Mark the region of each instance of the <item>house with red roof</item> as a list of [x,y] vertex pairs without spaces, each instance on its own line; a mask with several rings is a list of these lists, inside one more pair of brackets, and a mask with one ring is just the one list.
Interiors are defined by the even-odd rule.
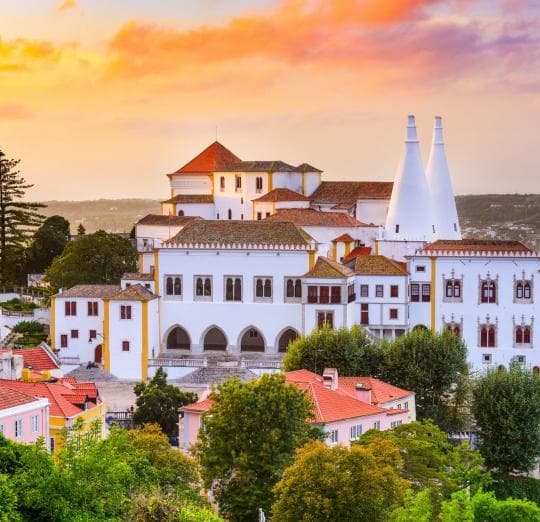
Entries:
[[[285,373],[286,382],[297,387],[307,394],[313,405],[311,423],[322,428],[327,435],[326,443],[330,445],[341,444],[347,446],[370,429],[386,430],[416,420],[415,393],[370,377],[340,377],[336,369],[329,368],[324,370],[322,376],[307,370],[299,370]],[[212,401],[207,392],[198,402],[181,407],[180,431],[183,435],[183,446],[186,451],[197,441],[199,431],[204,421],[204,415],[211,409]]]

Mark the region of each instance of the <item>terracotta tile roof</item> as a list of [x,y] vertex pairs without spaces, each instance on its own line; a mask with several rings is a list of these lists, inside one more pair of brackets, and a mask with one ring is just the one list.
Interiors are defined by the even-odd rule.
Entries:
[[197,174],[201,173],[206,174],[210,174],[216,171],[221,171],[230,164],[237,163],[241,161],[236,155],[217,141],[215,141],[189,162],[172,174]]
[[204,399],[194,403],[182,407],[179,411],[200,412],[204,412],[208,411],[211,407],[214,402],[210,399]]
[[338,278],[342,279],[348,277],[353,276],[354,272],[349,268],[325,257],[319,256],[314,266],[310,271],[302,276],[306,278]]
[[107,299],[118,293],[122,288],[118,285],[76,285],[71,288],[55,295],[56,297],[67,298],[96,298]]
[[123,290],[111,297],[111,300],[122,301],[149,301],[157,298],[158,296],[153,293],[140,284],[136,284],[127,287]]
[[173,197],[167,200],[161,202],[161,203],[176,204],[200,204],[210,204],[214,202],[214,196],[211,194],[200,194],[202,195],[188,194],[184,195],[180,194]]
[[344,242],[348,243],[356,241],[347,233],[344,233],[332,240],[332,242],[336,242],[334,243],[340,242]]
[[276,161],[240,161],[235,163],[231,163],[223,168],[217,170],[221,172],[296,172],[296,167],[279,160]]
[[10,387],[4,383],[0,383],[0,411],[18,406],[31,403],[37,401],[36,397],[22,392],[16,389]]
[[150,214],[138,220],[137,225],[142,225],[177,226],[182,226],[186,224],[195,220],[199,220],[203,218],[195,216],[179,216],[171,215],[173,216],[164,215]]
[[0,379],[0,387],[7,386],[32,396],[37,397],[43,397],[48,399],[50,404],[50,415],[57,417],[68,418],[76,416],[84,411],[81,407],[77,406],[82,394],[71,384],[60,380],[56,382],[35,382],[13,381],[4,380]]
[[133,280],[148,281],[152,281],[155,279],[154,278],[152,274],[140,273],[124,273],[122,277],[123,280]]
[[200,220],[191,223],[185,227],[166,243],[171,245],[180,244],[224,245],[241,247],[245,245],[284,246],[296,246],[307,247],[313,242],[312,238],[293,223],[285,222],[277,222],[265,220],[259,221],[213,220]]
[[343,227],[363,227],[370,226],[357,220],[353,217],[345,213],[339,212],[325,212],[319,211],[309,208],[296,208],[292,209],[280,209],[263,221],[289,221],[301,226]]
[[313,202],[343,204],[351,204],[360,199],[390,199],[394,182],[353,181],[323,181],[310,197]]
[[309,198],[299,193],[286,188],[277,188],[272,190],[266,194],[251,201],[260,202],[271,202],[294,201],[309,201]]
[[371,255],[372,247],[360,246],[359,247],[355,247],[348,255],[344,257],[344,261],[345,263],[354,259],[359,256]]
[[43,347],[37,347],[33,348],[17,349],[12,350],[14,355],[23,355],[24,368],[30,368],[35,371],[40,372],[59,369],[59,366]]
[[355,258],[354,273],[362,275],[407,275],[408,273],[405,267],[401,264],[382,255],[362,255]]
[[338,389],[343,392],[355,398],[356,384],[361,383],[367,388],[371,390],[372,403],[381,405],[382,404],[407,397],[413,394],[414,392],[399,388],[390,384],[371,377],[339,377],[338,378]]
[[463,239],[461,240],[439,240],[426,245],[423,250],[428,251],[465,252],[488,252],[492,253],[505,252],[518,252],[531,253],[532,250],[519,241],[497,240],[487,239],[489,240],[477,239]]
[[311,165],[307,163],[302,163],[302,164],[297,167],[296,166],[296,171],[305,173],[307,172],[311,172],[322,173],[323,171],[314,167]]

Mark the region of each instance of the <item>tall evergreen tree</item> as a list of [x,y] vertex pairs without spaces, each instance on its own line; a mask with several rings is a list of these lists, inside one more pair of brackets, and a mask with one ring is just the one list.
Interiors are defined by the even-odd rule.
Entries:
[[18,254],[22,255],[22,250],[26,245],[33,232],[42,222],[43,216],[37,211],[45,205],[23,201],[26,191],[34,185],[27,183],[17,168],[20,160],[10,159],[0,149],[0,282],[5,283],[8,279],[8,262],[14,263]]
[[86,230],[83,224],[81,223],[80,223],[77,228],[77,235],[79,236],[84,235],[86,234]]
[[43,273],[51,265],[54,258],[62,253],[69,240],[70,224],[64,217],[56,215],[47,218],[41,226],[36,232],[27,253],[28,263],[27,270],[31,273]]

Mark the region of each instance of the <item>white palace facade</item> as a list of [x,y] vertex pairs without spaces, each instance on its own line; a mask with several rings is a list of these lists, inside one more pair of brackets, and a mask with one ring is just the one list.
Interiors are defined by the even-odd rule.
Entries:
[[324,181],[320,170],[306,163],[296,166],[279,161],[244,161],[216,141],[181,169],[169,174],[170,197],[162,203],[162,215],[147,215],[135,225],[140,272],[125,275],[119,285],[79,285],[61,292],[52,298],[51,340],[60,357],[99,362],[117,378],[144,379],[152,375],[156,359],[223,353],[234,355],[262,353],[279,357],[293,339],[325,324],[335,328],[361,325],[375,338],[393,338],[415,328],[448,329],[465,340],[471,365],[477,370],[493,365],[506,365],[516,361],[538,371],[540,367],[540,335],[535,324],[540,296],[539,279],[540,255],[520,242],[462,238],[444,146],[441,119],[436,117],[431,151],[426,171],[421,157],[413,115],[409,116],[405,143],[394,182],[352,181]]

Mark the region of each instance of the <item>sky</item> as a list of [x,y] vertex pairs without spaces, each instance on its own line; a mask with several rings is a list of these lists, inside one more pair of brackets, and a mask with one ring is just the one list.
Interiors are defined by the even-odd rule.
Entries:
[[398,163],[408,113],[416,115],[423,156],[427,164],[434,115],[442,116],[455,193],[540,193],[540,0],[0,0],[0,149],[9,157],[21,159],[20,170],[33,187],[28,194],[29,199],[164,198],[169,194],[167,174],[179,168],[217,138],[243,160],[282,160],[292,164],[307,162],[323,170],[324,180],[392,180]]

